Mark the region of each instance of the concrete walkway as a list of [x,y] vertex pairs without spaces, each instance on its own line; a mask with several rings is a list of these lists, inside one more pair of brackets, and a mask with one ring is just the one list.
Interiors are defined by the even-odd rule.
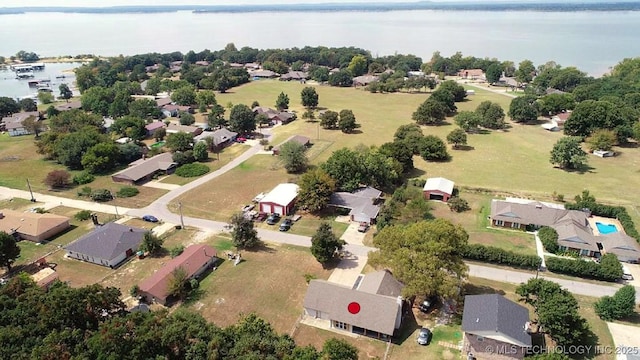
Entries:
[[[617,359],[627,359],[627,357],[620,357],[620,355],[640,355],[640,336],[638,336],[638,331],[640,331],[640,327],[607,322],[607,325],[614,341],[616,348],[614,349],[610,349],[612,354],[616,354],[618,355]],[[617,350],[617,353],[613,352]]]
[[357,256],[353,255],[341,260],[328,279],[329,282],[340,284],[349,287],[353,287],[357,279],[361,274],[368,260],[367,256]]
[[348,244],[362,245],[365,237],[365,233],[362,233],[358,231],[360,224],[356,222],[351,222],[347,228],[340,238],[340,239],[345,241]]
[[168,190],[170,191],[175,190],[181,187],[181,185],[165,183],[163,183],[159,181],[150,181],[141,185],[145,187],[154,188]]
[[546,269],[545,256],[544,248],[542,243],[538,235],[538,231],[534,231],[534,239],[535,239],[537,255],[541,258],[541,266],[540,264],[541,269]]

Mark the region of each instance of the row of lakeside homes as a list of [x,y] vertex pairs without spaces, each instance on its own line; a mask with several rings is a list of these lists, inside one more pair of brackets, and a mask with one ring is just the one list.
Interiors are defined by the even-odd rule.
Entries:
[[565,210],[563,205],[557,204],[519,199],[508,199],[506,200],[492,200],[491,207],[491,225],[498,227],[527,230],[534,230],[546,225],[555,229],[558,234],[558,243],[560,250],[577,252],[580,256],[599,257],[604,253],[614,253],[621,262],[640,262],[640,244],[633,238],[625,234],[622,228],[607,234],[594,231],[591,223],[595,223],[587,211],[571,210]]

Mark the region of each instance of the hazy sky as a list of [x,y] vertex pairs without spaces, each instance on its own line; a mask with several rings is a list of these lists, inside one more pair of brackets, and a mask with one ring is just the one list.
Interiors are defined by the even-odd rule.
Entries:
[[[15,7],[38,6],[73,6],[96,7],[110,6],[133,5],[182,5],[186,4],[193,5],[231,5],[254,4],[279,4],[292,3],[297,4],[310,3],[347,2],[409,2],[418,0],[320,0],[274,0],[272,1],[264,0],[187,0],[183,1],[169,0],[0,0],[0,7]],[[451,0],[436,0],[446,2]]]

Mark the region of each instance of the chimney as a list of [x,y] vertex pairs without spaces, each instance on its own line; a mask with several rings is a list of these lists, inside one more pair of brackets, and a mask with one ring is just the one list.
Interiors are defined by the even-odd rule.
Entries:
[[133,229],[131,228],[129,228],[129,232],[133,232]]

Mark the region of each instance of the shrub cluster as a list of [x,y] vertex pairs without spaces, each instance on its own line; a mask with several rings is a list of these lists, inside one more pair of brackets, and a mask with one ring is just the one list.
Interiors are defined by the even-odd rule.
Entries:
[[83,171],[73,177],[73,183],[79,185],[87,184],[92,182],[95,180],[95,176],[89,173],[90,172]]
[[187,178],[190,177],[197,177],[206,174],[211,170],[205,165],[197,163],[192,163],[190,164],[186,164],[179,167],[175,172],[178,176]]
[[545,226],[541,228],[538,232],[538,236],[540,239],[545,249],[549,252],[555,254],[559,251],[558,242],[558,234],[556,230],[550,227]]
[[113,199],[111,192],[107,189],[97,189],[92,191],[90,196],[93,201],[100,202],[104,202],[109,201]]
[[124,186],[117,192],[117,196],[120,197],[131,197],[135,196],[139,194],[139,190],[135,187],[129,186]]
[[621,319],[626,318],[634,314],[636,293],[635,288],[631,285],[626,285],[618,290],[613,296],[604,296],[599,301],[594,304],[594,308],[598,316],[602,319],[606,321],[618,320]]
[[547,257],[545,260],[546,266],[549,271],[585,278],[605,281],[614,282],[621,278],[622,274],[622,267],[617,258],[614,254],[605,254],[601,259],[601,263],[579,259],[573,259],[554,257]]
[[85,221],[91,218],[91,211],[87,210],[81,210],[74,215],[74,218],[79,221]]
[[538,269],[541,264],[541,260],[538,256],[532,255],[526,255],[520,254],[510,251],[504,250],[500,248],[478,244],[468,244],[463,251],[462,256],[467,259],[496,264],[500,264],[527,269]]

